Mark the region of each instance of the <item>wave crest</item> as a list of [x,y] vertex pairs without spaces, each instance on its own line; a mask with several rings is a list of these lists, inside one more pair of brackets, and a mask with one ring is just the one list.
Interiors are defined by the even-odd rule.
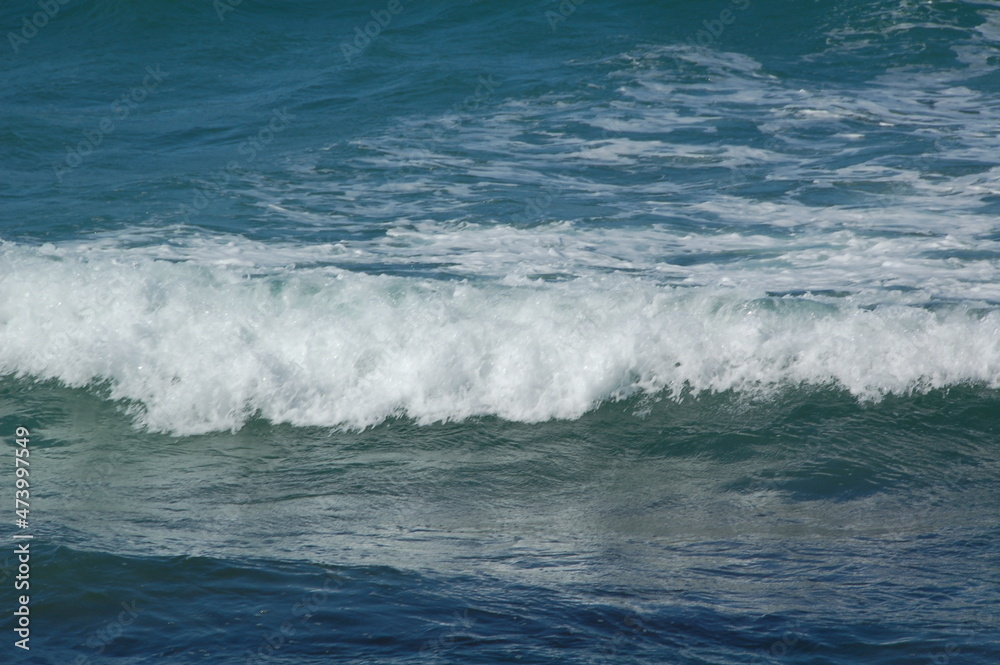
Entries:
[[239,428],[252,416],[302,426],[366,427],[398,415],[424,423],[488,415],[526,422],[578,417],[602,402],[641,393],[725,391],[761,394],[789,385],[836,385],[863,399],[971,382],[1000,387],[1000,312],[959,307],[935,310],[909,306],[860,307],[848,297],[798,296],[773,297],[720,287],[676,287],[615,275],[560,282],[533,282],[510,285],[375,276],[334,269],[297,270],[251,279],[233,269],[172,262],[48,257],[35,250],[8,247],[0,255],[0,373],[56,380],[74,388],[104,382],[113,398],[134,403],[139,425],[180,435]]

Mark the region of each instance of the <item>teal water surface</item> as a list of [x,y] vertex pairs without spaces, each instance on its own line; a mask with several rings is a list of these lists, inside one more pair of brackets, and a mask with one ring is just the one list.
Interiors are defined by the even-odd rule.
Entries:
[[[639,2],[316,2],[56,0],[4,4],[0,21],[0,432],[12,452],[19,426],[30,431],[30,529],[2,522],[3,663],[380,663],[977,664],[1000,663],[1000,227],[999,223],[1000,11],[989,2]],[[30,533],[30,651],[16,647],[17,571],[14,536]]]

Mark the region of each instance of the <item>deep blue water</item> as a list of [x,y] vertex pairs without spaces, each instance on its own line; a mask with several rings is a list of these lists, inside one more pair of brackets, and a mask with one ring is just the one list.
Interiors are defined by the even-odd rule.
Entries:
[[[513,2],[390,0],[357,3],[179,0],[5,2],[0,14],[0,427],[8,454],[0,552],[2,663],[305,663],[976,664],[1000,663],[1000,6],[990,1]],[[17,576],[16,535],[30,535],[30,651],[16,647]],[[14,515],[16,428],[30,430],[30,519],[19,529]]]

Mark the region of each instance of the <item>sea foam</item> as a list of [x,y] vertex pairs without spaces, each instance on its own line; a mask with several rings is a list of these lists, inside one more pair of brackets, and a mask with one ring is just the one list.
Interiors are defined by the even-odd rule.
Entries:
[[558,281],[520,280],[515,283],[373,275],[337,268],[288,268],[250,277],[244,267],[61,252],[5,245],[0,254],[0,374],[56,380],[73,387],[91,386],[131,407],[139,426],[180,435],[239,428],[252,416],[302,426],[367,427],[397,415],[425,423],[489,415],[526,422],[578,417],[603,402],[642,393],[673,397],[705,391],[733,391],[758,396],[792,385],[830,385],[864,399],[966,383],[1000,387],[1000,311],[966,306],[928,308],[897,304],[863,305],[849,297],[771,296],[745,288],[669,285],[615,273]]

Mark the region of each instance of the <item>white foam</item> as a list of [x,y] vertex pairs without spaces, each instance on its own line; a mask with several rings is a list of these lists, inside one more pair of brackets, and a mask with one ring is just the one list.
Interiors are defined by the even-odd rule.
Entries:
[[[627,273],[659,285],[714,286],[721,284],[779,292],[808,290],[850,292],[858,305],[899,304],[923,305],[936,301],[1000,302],[1000,241],[986,237],[996,224],[990,216],[966,214],[953,220],[941,220],[938,214],[891,207],[876,211],[829,208],[819,211],[795,204],[759,203],[721,194],[711,200],[690,207],[701,215],[758,222],[765,232],[679,228],[665,224],[614,227],[562,222],[525,228],[504,224],[404,222],[371,238],[312,244],[252,241],[238,236],[207,234],[179,227],[112,234],[86,243],[44,247],[39,252],[56,257],[106,261],[140,262],[150,260],[189,261],[208,267],[227,267],[251,276],[277,276],[296,269],[321,270],[332,276],[372,269],[406,275],[435,273],[439,276],[520,284],[539,278],[599,278],[616,273]],[[895,224],[900,228],[889,235],[885,230]]]
[[232,263],[172,262],[132,256],[129,261],[63,249],[43,251],[6,245],[0,248],[0,372],[57,380],[74,387],[105,381],[112,398],[130,401],[142,426],[180,434],[239,428],[252,415],[295,425],[364,427],[400,415],[425,423],[489,414],[521,422],[578,417],[599,403],[641,392],[678,395],[686,390],[758,393],[796,384],[837,385],[864,399],[967,382],[1000,387],[1000,312],[977,314],[965,306],[936,312],[897,304],[865,309],[849,298],[764,298],[761,290],[715,286],[683,288],[610,273],[561,282],[478,283],[367,275],[330,268],[272,270],[269,276],[250,279]]
[[[106,381],[114,397],[135,403],[140,423],[178,433],[238,427],[255,412],[277,422],[362,427],[399,414],[425,422],[489,414],[522,421],[576,417],[599,402],[642,391],[676,394],[686,389],[754,392],[797,383],[838,385],[862,398],[971,381],[997,386],[1000,229],[992,207],[999,192],[1000,106],[979,81],[995,69],[996,12],[983,8],[984,23],[955,49],[955,69],[890,68],[871,80],[801,90],[806,81],[782,81],[746,55],[679,45],[651,46],[596,62],[571,63],[587,75],[579,87],[518,100],[499,88],[488,112],[411,116],[364,139],[289,156],[282,171],[244,178],[232,186],[293,238],[321,232],[327,243],[263,242],[164,224],[37,248],[0,245],[0,372],[55,379],[77,386]],[[899,9],[887,24],[876,13],[858,29],[834,31],[822,58],[835,58],[875,33],[925,22]],[[910,158],[894,151],[900,134],[919,139]],[[733,121],[750,130],[743,144],[719,125]],[[847,293],[760,300],[770,293]]]
[[[891,67],[867,81],[802,89],[808,82],[778,79],[745,55],[681,45],[650,46],[616,57],[571,64],[589,72],[580,90],[560,90],[523,100],[498,91],[487,112],[409,117],[386,132],[380,130],[340,151],[336,178],[314,165],[323,151],[307,152],[289,166],[288,178],[272,177],[245,194],[292,227],[341,227],[362,221],[386,226],[483,220],[484,202],[498,201],[519,208],[498,221],[528,223],[576,220],[587,211],[604,220],[649,222],[650,217],[688,219],[712,206],[738,214],[716,218],[699,214],[691,221],[770,226],[782,229],[816,223],[828,228],[990,234],[997,225],[993,213],[983,214],[998,189],[997,170],[987,170],[1000,149],[1000,105],[977,81],[996,65],[991,46],[976,38],[955,48],[986,62],[946,68]],[[718,128],[735,121],[760,130],[743,142]],[[844,205],[808,205],[809,195],[825,187],[824,201],[845,199]],[[846,43],[834,39],[824,57],[835,58]],[[899,151],[901,134],[924,140]],[[882,25],[881,10],[873,10],[872,23]],[[907,22],[893,12],[891,26]],[[638,177],[615,177],[616,170]],[[760,183],[773,194],[760,195]]]

